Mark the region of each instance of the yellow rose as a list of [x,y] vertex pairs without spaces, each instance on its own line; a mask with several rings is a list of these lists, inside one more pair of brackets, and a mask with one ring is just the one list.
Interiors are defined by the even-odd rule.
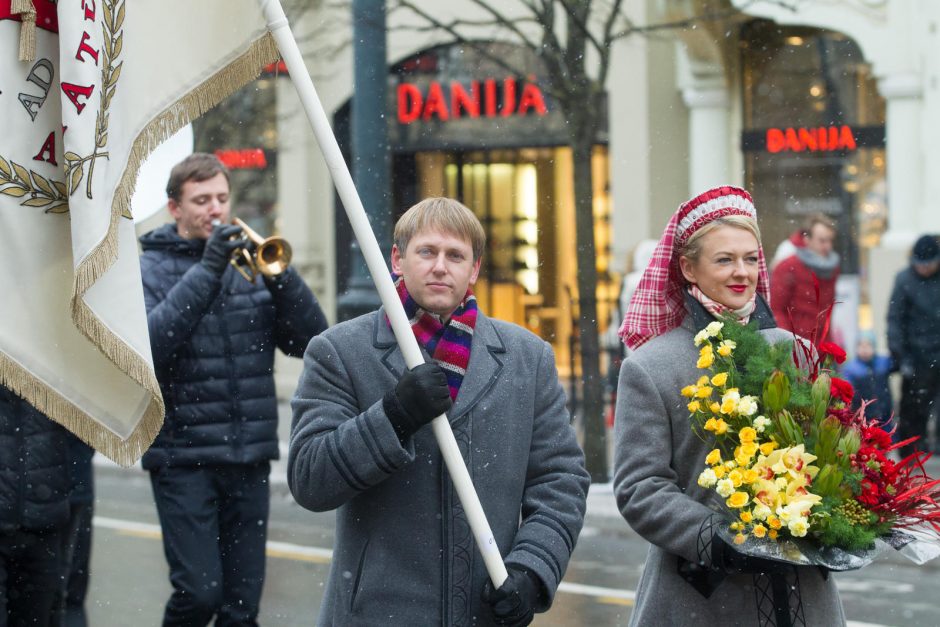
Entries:
[[760,524],[753,527],[752,532],[756,538],[763,538],[767,533],[767,528]]
[[710,368],[714,361],[714,355],[710,352],[709,352],[699,357],[697,364],[697,368],[703,369]]
[[721,479],[726,473],[727,469],[721,464],[714,466],[713,470],[717,478]]
[[696,393],[697,389],[695,385],[690,385],[682,388],[680,394],[685,397],[692,398]]
[[687,408],[690,413],[694,413],[699,411],[700,409],[700,405],[699,401],[693,401],[687,404]]
[[767,520],[768,525],[775,530],[780,529],[782,526],[780,519],[774,516],[770,516]]
[[731,340],[725,340],[720,343],[717,353],[723,357],[729,357],[732,353],[733,349],[736,348],[736,343]]
[[777,443],[772,440],[760,445],[759,450],[764,455],[770,455],[777,447]]
[[734,544],[739,545],[743,544],[746,540],[746,536],[743,534],[739,533],[734,537],[734,541],[733,539]]
[[719,418],[716,422],[716,428],[715,432],[717,435],[721,435],[725,434],[728,430],[729,426],[723,419]]
[[758,445],[754,442],[743,442],[740,447],[742,455],[748,458],[752,458],[756,454],[758,450]]
[[727,399],[722,401],[720,408],[720,413],[726,414],[730,414],[734,412],[737,406],[737,402],[733,399]]
[[698,380],[696,383],[696,386],[702,386],[707,385],[709,381],[709,377],[706,375],[702,375]]
[[716,448],[711,451],[706,457],[705,462],[709,465],[713,465],[721,463],[721,455],[720,450]]
[[712,377],[710,382],[717,387],[723,386],[726,384],[728,377],[728,372],[723,372],[717,374]]
[[735,469],[728,473],[728,477],[732,482],[735,488],[740,487],[743,480],[743,474],[739,469]]
[[710,411],[713,413],[719,413],[721,405],[717,402],[712,402],[709,406]]
[[771,529],[768,533],[768,537],[773,540],[776,540],[778,537],[778,531],[774,529]]
[[695,395],[699,398],[702,399],[708,398],[712,393],[712,388],[708,386],[703,386],[697,390]]
[[757,437],[757,433],[755,429],[751,427],[743,427],[739,432],[739,439],[741,443],[754,442]]
[[744,529],[744,526],[742,522],[734,522],[729,525],[730,529],[734,531],[740,531]]
[[749,501],[749,497],[746,492],[736,491],[728,498],[726,502],[729,507],[736,508],[740,508],[745,506]]
[[717,420],[714,418],[709,418],[702,427],[707,431],[713,432],[717,431]]
[[751,484],[758,480],[759,476],[758,472],[753,469],[746,469],[743,474],[743,482],[746,484]]
[[743,523],[748,523],[752,522],[753,518],[751,513],[747,511],[742,511],[740,514],[740,518]]

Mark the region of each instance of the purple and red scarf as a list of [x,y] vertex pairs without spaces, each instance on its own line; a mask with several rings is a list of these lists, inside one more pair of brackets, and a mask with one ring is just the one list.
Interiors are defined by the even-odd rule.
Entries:
[[447,323],[443,324],[437,317],[421,308],[408,292],[403,277],[393,274],[392,277],[415,336],[418,342],[445,371],[452,400],[456,399],[470,360],[471,346],[478,313],[477,300],[469,288],[464,298],[451,315]]

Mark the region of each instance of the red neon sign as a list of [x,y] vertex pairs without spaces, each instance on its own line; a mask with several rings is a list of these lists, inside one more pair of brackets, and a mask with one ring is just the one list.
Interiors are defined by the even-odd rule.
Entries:
[[425,94],[413,83],[399,83],[397,90],[397,120],[403,124],[409,124],[418,120],[428,121],[434,118],[444,121],[466,117],[472,118],[485,117],[508,117],[514,115],[524,116],[531,112],[540,116],[548,114],[542,90],[534,83],[519,81],[512,77],[506,77],[500,86],[497,79],[471,80],[469,93],[462,83],[452,81],[446,89],[439,81],[431,81]]
[[238,149],[216,150],[215,154],[224,165],[230,169],[262,169],[266,168],[268,164],[263,150],[259,148],[252,149]]
[[771,153],[790,152],[823,152],[857,150],[857,144],[852,128],[847,125],[811,128],[769,128],[766,132],[766,150]]

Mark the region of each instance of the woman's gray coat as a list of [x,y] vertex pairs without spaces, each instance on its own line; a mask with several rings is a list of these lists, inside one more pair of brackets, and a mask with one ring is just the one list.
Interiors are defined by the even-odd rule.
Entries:
[[[311,341],[306,353],[304,371],[294,400],[288,471],[289,486],[300,505],[316,511],[338,510],[334,554],[318,625],[492,625],[490,608],[480,600],[486,573],[429,424],[402,447],[383,410],[382,396],[397,383],[406,366],[382,309],[331,328]],[[469,365],[449,420],[505,563],[527,567],[544,583],[544,610],[560,583],[583,522],[589,478],[568,416],[550,345],[520,327],[486,317],[481,311],[476,324]]]
[[[686,578],[699,581],[703,578],[722,579],[712,569],[710,540],[713,526],[731,520],[715,514],[725,508],[713,491],[697,486],[698,475],[705,468],[705,457],[715,444],[692,433],[686,399],[680,395],[681,388],[695,382],[704,372],[696,367],[698,351],[693,342],[694,334],[714,319],[696,302],[687,302],[688,314],[682,326],[649,341],[626,359],[620,371],[616,410],[615,495],[620,510],[630,527],[652,544],[639,585],[630,624],[646,626],[692,625],[781,625],[774,613],[768,578],[746,574],[728,575],[706,599]],[[793,626],[840,625],[846,622],[834,580],[814,567],[792,568],[786,582],[791,586],[790,615]],[[761,299],[755,314],[765,337],[772,342],[792,340],[793,334],[774,328],[773,317]]]

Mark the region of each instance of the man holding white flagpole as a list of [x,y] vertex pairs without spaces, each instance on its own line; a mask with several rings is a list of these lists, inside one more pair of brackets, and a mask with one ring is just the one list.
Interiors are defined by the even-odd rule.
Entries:
[[167,408],[163,428],[142,459],[143,467],[149,470],[174,591],[166,606],[163,625],[206,626],[215,615],[217,627],[256,625],[264,576],[266,532],[269,509],[269,461],[278,457],[277,410],[273,372],[275,349],[299,358],[311,337],[327,328],[326,318],[309,288],[293,268],[249,282],[231,266],[232,254],[248,245],[246,240],[235,238],[243,229],[230,224],[230,192],[227,168],[213,155],[197,152],[173,167],[167,187],[168,208],[175,221],[142,236],[141,268],[154,363]]
[[[408,370],[383,308],[327,330],[310,342],[294,406],[287,479],[299,504],[316,511],[338,510],[334,557],[318,625],[385,624],[524,625],[550,606],[582,526],[589,479],[567,410],[550,346],[527,331],[479,312],[472,290],[479,274],[486,234],[475,215],[458,201],[432,197],[410,208],[396,224],[391,259],[397,291],[427,363]],[[494,591],[474,542],[468,522],[428,423],[446,412],[510,576]]]

